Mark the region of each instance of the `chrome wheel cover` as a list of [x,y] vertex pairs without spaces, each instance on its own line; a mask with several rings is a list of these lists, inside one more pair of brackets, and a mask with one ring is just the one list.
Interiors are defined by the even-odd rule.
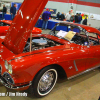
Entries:
[[39,81],[37,89],[39,94],[43,96],[49,93],[53,88],[57,80],[57,71],[55,69],[51,69],[47,71],[46,71],[42,76]]

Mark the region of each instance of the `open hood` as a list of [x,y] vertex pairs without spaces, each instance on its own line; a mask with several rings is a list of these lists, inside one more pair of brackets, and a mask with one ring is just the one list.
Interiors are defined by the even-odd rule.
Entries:
[[22,53],[28,38],[30,36],[30,32],[31,33],[33,28],[44,8],[48,0],[24,0],[24,1],[19,10],[17,13],[17,14],[12,22],[7,34],[4,41],[4,45],[10,50],[14,53],[17,54]]

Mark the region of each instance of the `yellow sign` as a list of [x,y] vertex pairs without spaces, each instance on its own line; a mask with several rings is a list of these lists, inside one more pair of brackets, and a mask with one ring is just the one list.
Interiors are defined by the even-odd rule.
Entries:
[[71,41],[75,34],[75,32],[71,31],[70,31],[65,35],[64,39],[65,38],[70,41]]

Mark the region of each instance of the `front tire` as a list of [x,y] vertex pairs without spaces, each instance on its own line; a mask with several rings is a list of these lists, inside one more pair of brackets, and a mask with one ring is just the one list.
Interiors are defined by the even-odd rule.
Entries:
[[50,93],[53,88],[55,85],[56,84],[58,75],[56,69],[52,68],[51,66],[47,66],[47,67],[41,70],[37,75],[34,80],[32,85],[34,94],[36,97],[41,97],[45,96]]

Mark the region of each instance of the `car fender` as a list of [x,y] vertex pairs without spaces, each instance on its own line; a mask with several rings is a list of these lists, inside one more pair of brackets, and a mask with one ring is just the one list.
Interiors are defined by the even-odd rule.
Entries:
[[[48,55],[48,53],[34,55],[32,55],[20,58],[15,59],[11,61],[11,66],[12,64],[14,76],[18,76],[17,77],[18,81],[17,79],[16,82],[22,82],[24,78],[24,82],[31,81],[32,81],[36,74],[42,69],[47,66],[55,64],[61,66],[65,71],[67,76],[68,69],[67,65],[70,66],[70,62],[71,63],[69,59],[69,61],[65,61],[65,59],[61,52],[63,51],[61,51],[57,52],[56,50],[54,55],[53,53],[54,53],[53,51],[51,55],[49,52],[50,55]],[[19,77],[21,78],[18,79],[18,77]]]

